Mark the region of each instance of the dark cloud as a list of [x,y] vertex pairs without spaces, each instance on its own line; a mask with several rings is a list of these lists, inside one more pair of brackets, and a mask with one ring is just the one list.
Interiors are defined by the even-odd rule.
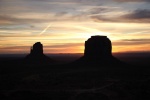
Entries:
[[[31,2],[29,3],[34,2],[34,3],[37,2],[42,3],[43,2],[47,3],[60,4],[82,4],[89,5],[90,3],[90,5],[94,4],[98,4],[104,1],[102,0],[14,0],[11,2],[19,2],[17,1],[21,2],[25,2],[23,3],[27,2]],[[10,0],[2,0],[4,2],[10,2]],[[105,2],[108,1],[110,0],[105,0]],[[2,1],[0,0],[0,2]]]
[[146,9],[142,10],[136,10],[131,13],[128,14],[123,16],[124,18],[131,19],[149,19],[150,21],[150,10]]
[[99,7],[95,8],[92,8],[87,11],[88,12],[91,14],[99,14],[103,13],[110,12],[112,9],[105,7]]
[[29,17],[22,17],[18,16],[17,18],[17,16],[9,15],[10,16],[6,15],[0,15],[0,25],[16,25],[25,24],[27,25],[40,23],[55,22],[65,22],[63,21],[67,22],[71,21],[73,22],[73,21],[77,22],[80,21],[80,22],[82,21],[89,20],[88,14],[84,13],[80,14],[81,13],[73,14],[72,14],[68,12],[59,12],[57,13],[53,13],[49,16],[50,15],[45,16],[47,15],[40,16],[42,17],[34,18],[33,16]]
[[116,19],[112,18],[108,18],[102,15],[95,15],[90,17],[96,22],[118,22],[120,20],[117,21]]
[[[121,16],[115,17],[111,15],[111,13],[106,16],[102,15],[109,12],[113,12],[115,13],[116,8],[110,7],[105,6],[101,5],[103,1],[103,0],[60,0],[44,0],[43,3],[38,3],[43,1],[39,0],[20,0],[19,4],[16,7],[16,3],[8,3],[9,0],[5,0],[8,2],[5,4],[4,0],[2,1],[4,2],[2,8],[2,9],[0,9],[1,14],[7,14],[5,15],[0,15],[0,23],[1,25],[8,24],[15,24],[22,23],[20,24],[33,23],[42,23],[50,21],[52,22],[57,20],[58,21],[84,21],[89,19],[86,19],[90,16],[94,21],[101,22],[122,22],[145,23],[149,23],[150,21],[150,10],[147,9],[143,10],[136,10],[134,11]],[[32,15],[31,18],[19,18],[19,15],[22,15],[22,13],[28,14],[32,14],[33,13],[37,14],[36,16],[45,14],[45,17],[44,17],[40,19],[32,18]],[[136,1],[150,1],[150,0],[114,0],[117,1],[123,2]],[[62,4],[66,3],[70,3],[77,4],[76,6],[74,5],[61,5],[57,6],[50,3]],[[84,10],[80,9],[80,7],[82,8],[85,5],[87,4],[91,6],[90,8],[89,6]],[[48,14],[52,14],[54,16],[48,16]],[[18,16],[18,18],[16,18],[13,16],[12,15]],[[92,7],[91,9],[92,5],[94,5],[93,8]],[[39,1],[40,2],[35,2],[35,1]],[[0,0],[1,3],[2,0]],[[109,1],[111,0],[106,0]],[[14,0],[16,1],[18,0]],[[82,5],[83,5],[82,7],[81,6]]]
[[18,15],[25,13],[24,14],[32,13],[45,14],[54,13],[63,12],[71,8],[73,8],[75,7],[70,4],[73,2],[68,3],[68,2],[49,0],[16,0],[10,1],[6,0],[5,2],[0,2],[0,10],[1,14],[15,15],[19,14]]
[[115,0],[113,1],[122,2],[150,2],[150,0]]
[[95,21],[100,22],[118,22],[133,23],[149,23],[150,21],[150,10],[146,9],[142,10],[136,10],[132,12],[125,14],[121,16],[115,17],[110,17],[99,15],[95,15],[90,17]]
[[137,45],[150,44],[150,39],[121,39],[123,40],[113,42],[112,44],[117,46],[126,45]]
[[67,15],[69,13],[67,12],[63,11],[65,12],[60,12],[55,14],[56,17],[63,16]]
[[0,15],[0,24],[5,24],[12,23],[12,21],[16,21],[16,18],[11,17],[6,15]]

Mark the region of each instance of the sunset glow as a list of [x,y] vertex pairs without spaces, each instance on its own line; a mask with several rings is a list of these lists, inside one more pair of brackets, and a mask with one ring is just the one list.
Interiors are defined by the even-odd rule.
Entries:
[[41,42],[44,46],[44,53],[84,53],[84,42],[89,38],[94,35],[106,35],[112,42],[113,52],[141,52],[150,51],[150,2],[146,0],[126,0],[128,1],[122,0],[42,0],[12,0],[14,1],[8,0],[1,0],[0,3],[0,54],[10,54],[17,53],[22,54],[29,53],[31,46],[36,42]]

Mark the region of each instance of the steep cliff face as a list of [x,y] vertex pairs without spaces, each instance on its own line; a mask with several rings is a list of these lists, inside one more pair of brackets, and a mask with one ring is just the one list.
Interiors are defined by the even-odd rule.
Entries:
[[41,42],[37,42],[34,44],[33,45],[30,50],[30,54],[29,54],[25,57],[25,61],[29,63],[34,63],[32,64],[36,63],[39,64],[40,63],[44,63],[42,64],[47,63],[54,63],[55,61],[48,57],[49,56],[44,55],[43,50],[43,44],[39,43]]
[[43,45],[39,42],[37,42],[31,47],[30,54],[35,55],[43,55]]
[[123,63],[117,59],[116,58],[112,56],[112,47],[111,42],[109,38],[106,37],[108,36],[91,36],[91,38],[89,38],[86,42],[85,40],[85,45],[84,56],[75,61],[74,64],[92,65],[115,65]]
[[93,36],[90,38],[86,41],[85,40],[85,45],[84,56],[86,57],[99,58],[112,56],[111,51],[112,50],[111,41],[106,37],[108,36]]

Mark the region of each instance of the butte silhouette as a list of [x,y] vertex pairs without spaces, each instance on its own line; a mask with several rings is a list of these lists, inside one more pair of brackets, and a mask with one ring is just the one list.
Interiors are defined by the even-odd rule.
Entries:
[[85,45],[84,56],[80,58],[74,62],[72,63],[75,64],[90,65],[114,65],[123,64],[123,62],[122,62],[116,58],[114,56],[113,58],[112,51],[112,47],[111,42],[109,38],[106,37],[108,36],[91,36],[91,38],[89,38],[86,42],[85,40]]
[[25,61],[32,63],[52,63],[55,61],[43,54],[43,46],[40,42],[36,42],[31,48],[30,50],[30,54],[29,54],[25,57]]

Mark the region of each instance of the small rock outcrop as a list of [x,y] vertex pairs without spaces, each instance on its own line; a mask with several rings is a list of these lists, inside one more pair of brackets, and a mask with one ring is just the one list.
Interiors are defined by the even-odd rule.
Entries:
[[52,63],[55,61],[53,60],[47,56],[45,54],[44,56],[43,50],[43,46],[40,42],[36,42],[31,48],[30,50],[30,54],[29,54],[25,57],[25,61],[29,63],[34,63],[32,64],[38,63],[36,64],[43,63],[43,64],[46,63],[44,64],[48,63]]
[[32,55],[36,55],[34,56],[38,55],[37,56],[43,55],[43,46],[40,42],[36,42],[33,46],[32,48],[31,46],[30,54]]
[[122,64],[122,62],[117,59],[116,58],[112,56],[112,47],[111,42],[109,38],[106,37],[108,36],[91,36],[91,38],[89,38],[86,42],[85,40],[85,45],[84,56],[80,58],[74,62],[72,63],[77,64],[92,65],[113,65]]

